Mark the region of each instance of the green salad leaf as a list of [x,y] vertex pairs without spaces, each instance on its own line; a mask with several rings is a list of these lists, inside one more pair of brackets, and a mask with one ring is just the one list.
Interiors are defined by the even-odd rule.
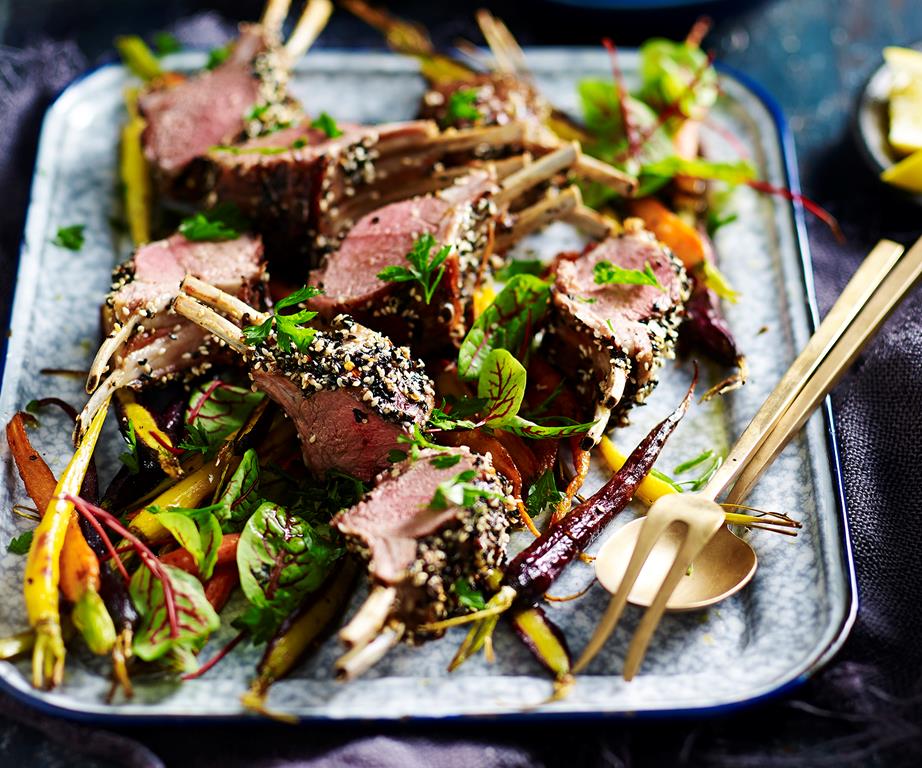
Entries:
[[684,42],[677,42],[661,38],[653,38],[645,42],[640,49],[640,73],[642,81],[640,96],[643,100],[656,108],[664,108],[675,105],[684,116],[700,120],[716,101],[718,94],[718,76],[707,55],[699,46]]
[[462,379],[477,379],[480,375],[486,360],[493,351],[501,349],[519,353],[530,340],[531,335],[546,315],[550,304],[551,288],[549,283],[529,274],[519,274],[512,277],[490,305],[485,309],[472,325],[461,345],[458,357],[458,372]]
[[336,533],[329,525],[318,523],[312,524],[275,503],[264,502],[255,511],[244,528],[237,546],[237,563],[243,592],[251,606],[238,620],[239,626],[250,628],[256,641],[267,639],[283,620],[300,604],[304,597],[320,586],[343,551]]
[[218,380],[214,380],[195,389],[190,397],[186,415],[187,436],[178,446],[192,452],[209,453],[218,448],[229,435],[242,427],[256,407],[266,397],[263,393],[236,386]]
[[170,653],[186,656],[201,649],[208,637],[220,624],[219,617],[207,600],[201,583],[197,578],[177,568],[167,565],[161,565],[169,580],[180,619],[178,623],[178,637],[171,637],[163,584],[160,579],[154,577],[148,567],[139,567],[132,577],[129,586],[130,597],[140,615],[140,622],[134,637],[133,646],[134,654],[144,661],[154,661]]
[[650,264],[646,261],[644,270],[622,268],[607,261],[597,262],[594,268],[594,282],[598,285],[610,285],[614,284],[627,285],[645,285],[654,287],[662,291],[665,290],[657,278]]

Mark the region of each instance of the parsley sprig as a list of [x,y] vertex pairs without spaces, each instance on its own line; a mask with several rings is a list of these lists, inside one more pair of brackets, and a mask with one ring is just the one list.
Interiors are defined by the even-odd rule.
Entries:
[[448,99],[445,122],[450,125],[460,121],[467,121],[474,122],[481,118],[482,114],[476,105],[478,98],[478,88],[462,88],[453,92]]
[[649,285],[665,292],[665,289],[660,283],[649,262],[645,262],[644,270],[622,268],[607,261],[599,261],[594,268],[594,282],[598,285],[620,284],[625,285]]
[[442,246],[433,256],[432,252],[438,245],[431,233],[425,233],[414,244],[410,252],[405,256],[410,265],[409,268],[396,265],[387,266],[377,274],[378,279],[387,282],[410,282],[415,281],[419,283],[423,291],[425,303],[429,304],[445,272],[445,262],[451,251],[450,245]]
[[188,241],[223,241],[239,238],[242,232],[249,228],[249,222],[233,203],[222,203],[207,211],[197,213],[182,220],[179,227],[179,231]]
[[84,244],[85,239],[84,235],[85,225],[81,224],[76,224],[70,226],[62,227],[57,230],[56,236],[52,239],[52,244],[75,252],[81,250]]
[[334,138],[343,135],[343,131],[339,128],[335,119],[325,112],[321,112],[319,116],[310,123],[311,127],[322,131],[329,138]]
[[24,555],[28,553],[30,549],[34,533],[31,529],[11,539],[7,546],[7,551],[13,554]]
[[313,340],[317,329],[303,327],[304,324],[314,319],[318,313],[314,311],[303,310],[290,314],[280,314],[281,310],[292,307],[323,293],[322,289],[315,286],[306,285],[277,303],[271,316],[261,324],[248,326],[243,329],[245,342],[251,346],[266,341],[274,324],[276,332],[277,345],[285,352],[290,352],[293,344],[301,353],[306,352]]
[[473,468],[462,472],[438,485],[428,506],[430,510],[439,511],[446,509],[451,505],[469,507],[481,498],[502,498],[502,494],[482,488],[472,482],[476,478],[477,472]]

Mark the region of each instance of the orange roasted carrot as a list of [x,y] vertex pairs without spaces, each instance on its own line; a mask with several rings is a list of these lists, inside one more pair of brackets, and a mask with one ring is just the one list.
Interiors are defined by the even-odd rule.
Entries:
[[239,570],[233,561],[216,567],[212,576],[204,585],[205,597],[215,610],[219,612],[226,604],[233,590],[239,581]]
[[706,246],[700,234],[693,227],[655,198],[642,198],[628,202],[629,214],[640,218],[651,232],[679,258],[688,270],[692,270],[706,258]]
[[[18,470],[27,491],[40,513],[44,514],[54,495],[57,482],[50,469],[32,445],[25,430],[25,424],[28,414],[18,412],[9,422],[6,429],[8,443]],[[99,561],[81,533],[77,516],[72,516],[68,524],[61,553],[59,586],[66,599],[75,603],[88,587],[97,592],[100,584]]]
[[15,414],[6,427],[7,442],[26,490],[39,512],[43,514],[54,494],[57,481],[50,469],[31,444],[25,430],[25,420],[32,418],[27,414],[20,412]]

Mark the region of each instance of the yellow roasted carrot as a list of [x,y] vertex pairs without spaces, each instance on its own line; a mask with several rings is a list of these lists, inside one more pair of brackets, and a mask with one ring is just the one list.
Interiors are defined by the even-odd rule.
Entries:
[[137,89],[128,89],[124,95],[129,118],[122,128],[119,163],[121,179],[124,186],[124,206],[132,241],[136,247],[150,241],[151,184],[148,166],[144,156],[141,141],[146,122],[139,114],[137,106]]
[[215,458],[164,491],[134,517],[129,526],[129,530],[139,536],[146,544],[153,545],[164,543],[170,539],[172,535],[159,521],[156,514],[148,511],[149,506],[163,508],[174,507],[195,508],[214,493],[225,473],[232,473],[240,461],[239,457],[223,458],[220,451]]
[[77,514],[73,504],[64,498],[65,494],[78,495],[94,452],[109,405],[108,398],[93,418],[89,427],[57,484],[54,495],[35,531],[26,564],[24,586],[24,598],[30,623],[37,634],[33,654],[33,685],[38,688],[50,688],[61,682],[66,654],[61,629],[59,603],[60,557],[68,527],[72,518]]
[[[668,483],[652,475],[648,474],[640,483],[634,496],[648,506],[661,497],[667,494],[676,493],[675,489]],[[608,437],[603,437],[600,443],[600,449],[605,460],[614,472],[619,471],[624,464],[627,457],[618,450]]]
[[[80,528],[77,516],[72,515],[67,526],[60,558],[60,590],[64,597],[75,605],[74,622],[83,635],[92,651],[101,654],[110,651],[115,635],[114,625],[98,593],[100,582],[100,567],[98,558],[88,544]],[[24,428],[25,413],[17,413],[7,426],[7,439],[17,467],[29,494],[38,509],[45,513],[55,495],[57,483],[52,472],[42,458],[33,448]]]

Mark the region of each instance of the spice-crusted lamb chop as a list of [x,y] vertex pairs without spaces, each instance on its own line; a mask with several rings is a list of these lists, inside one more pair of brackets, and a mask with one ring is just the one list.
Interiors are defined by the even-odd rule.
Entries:
[[[208,154],[207,183],[212,201],[233,201],[263,235],[270,253],[281,252],[289,262],[299,255],[307,256],[307,267],[316,268],[320,260],[363,215],[390,202],[421,195],[450,184],[480,154],[498,147],[514,148],[521,145],[524,127],[518,124],[440,133],[432,121],[413,121],[372,126],[343,125],[324,132],[307,119],[296,126],[230,146],[212,148]],[[462,167],[444,169],[440,161],[450,154]]]
[[295,61],[306,52],[326,23],[333,6],[329,0],[309,0],[288,41],[282,45],[280,34],[291,0],[269,0],[260,23],[241,25],[240,34],[227,59],[213,69],[188,78],[173,77],[161,79],[139,95],[138,108],[146,123],[142,138],[144,151],[160,193],[168,200],[195,201],[203,195],[201,159],[212,146],[232,143],[245,135],[254,136],[301,119],[301,109],[287,92],[288,74]]
[[142,246],[129,261],[114,270],[112,288],[103,305],[101,322],[105,338],[90,368],[86,389],[91,396],[78,421],[78,435],[82,433],[96,411],[113,392],[122,387],[141,388],[154,381],[163,381],[190,371],[199,372],[209,364],[212,347],[209,334],[171,311],[170,304],[179,291],[182,280],[189,274],[197,276],[248,302],[262,304],[264,289],[263,245],[257,236],[245,235],[228,241],[190,241],[179,233],[168,238]]
[[389,465],[389,453],[400,448],[398,438],[427,423],[434,404],[433,387],[420,362],[411,359],[408,348],[395,346],[389,339],[359,324],[346,315],[334,318],[325,329],[317,329],[303,351],[296,345],[283,349],[274,330],[263,340],[249,345],[240,326],[261,325],[273,319],[237,298],[193,277],[188,277],[173,304],[174,310],[219,338],[245,359],[253,384],[280,405],[297,427],[304,463],[314,475],[321,477],[331,470],[341,470],[366,481]]
[[474,589],[485,587],[489,572],[504,566],[515,505],[508,482],[495,471],[490,457],[463,448],[427,449],[379,474],[371,491],[355,506],[337,514],[332,523],[346,536],[347,546],[367,560],[372,591],[351,621],[340,632],[340,639],[350,648],[336,663],[337,676],[346,680],[361,675],[401,639],[413,642],[423,639],[414,633],[418,626],[459,614],[459,581]]
[[[491,272],[494,243],[504,249],[528,233],[577,209],[580,195],[574,186],[561,191],[555,189],[534,205],[509,215],[509,207],[514,201],[573,165],[579,153],[576,145],[567,145],[499,181],[489,169],[471,171],[445,190],[385,206],[363,217],[347,234],[338,250],[329,255],[323,267],[312,274],[312,281],[325,289],[325,295],[312,299],[312,306],[328,318],[344,312],[391,337],[397,343],[406,343],[420,354],[460,341],[466,329],[466,316],[474,289]],[[435,248],[450,248],[431,296],[425,296],[425,286],[416,281],[389,281],[379,277],[383,270],[407,265],[407,257],[427,235]]]
[[[677,333],[689,294],[689,281],[680,261],[634,218],[624,222],[624,231],[588,248],[582,253],[563,254],[557,259],[555,284],[552,289],[552,307],[542,347],[549,360],[561,371],[570,371],[578,391],[596,405],[595,425],[584,438],[584,445],[589,448],[599,440],[616,408],[621,411],[645,399],[656,385],[656,372],[665,360],[673,357]],[[615,267],[642,272],[649,267],[660,286],[598,283],[597,267],[606,263]]]

